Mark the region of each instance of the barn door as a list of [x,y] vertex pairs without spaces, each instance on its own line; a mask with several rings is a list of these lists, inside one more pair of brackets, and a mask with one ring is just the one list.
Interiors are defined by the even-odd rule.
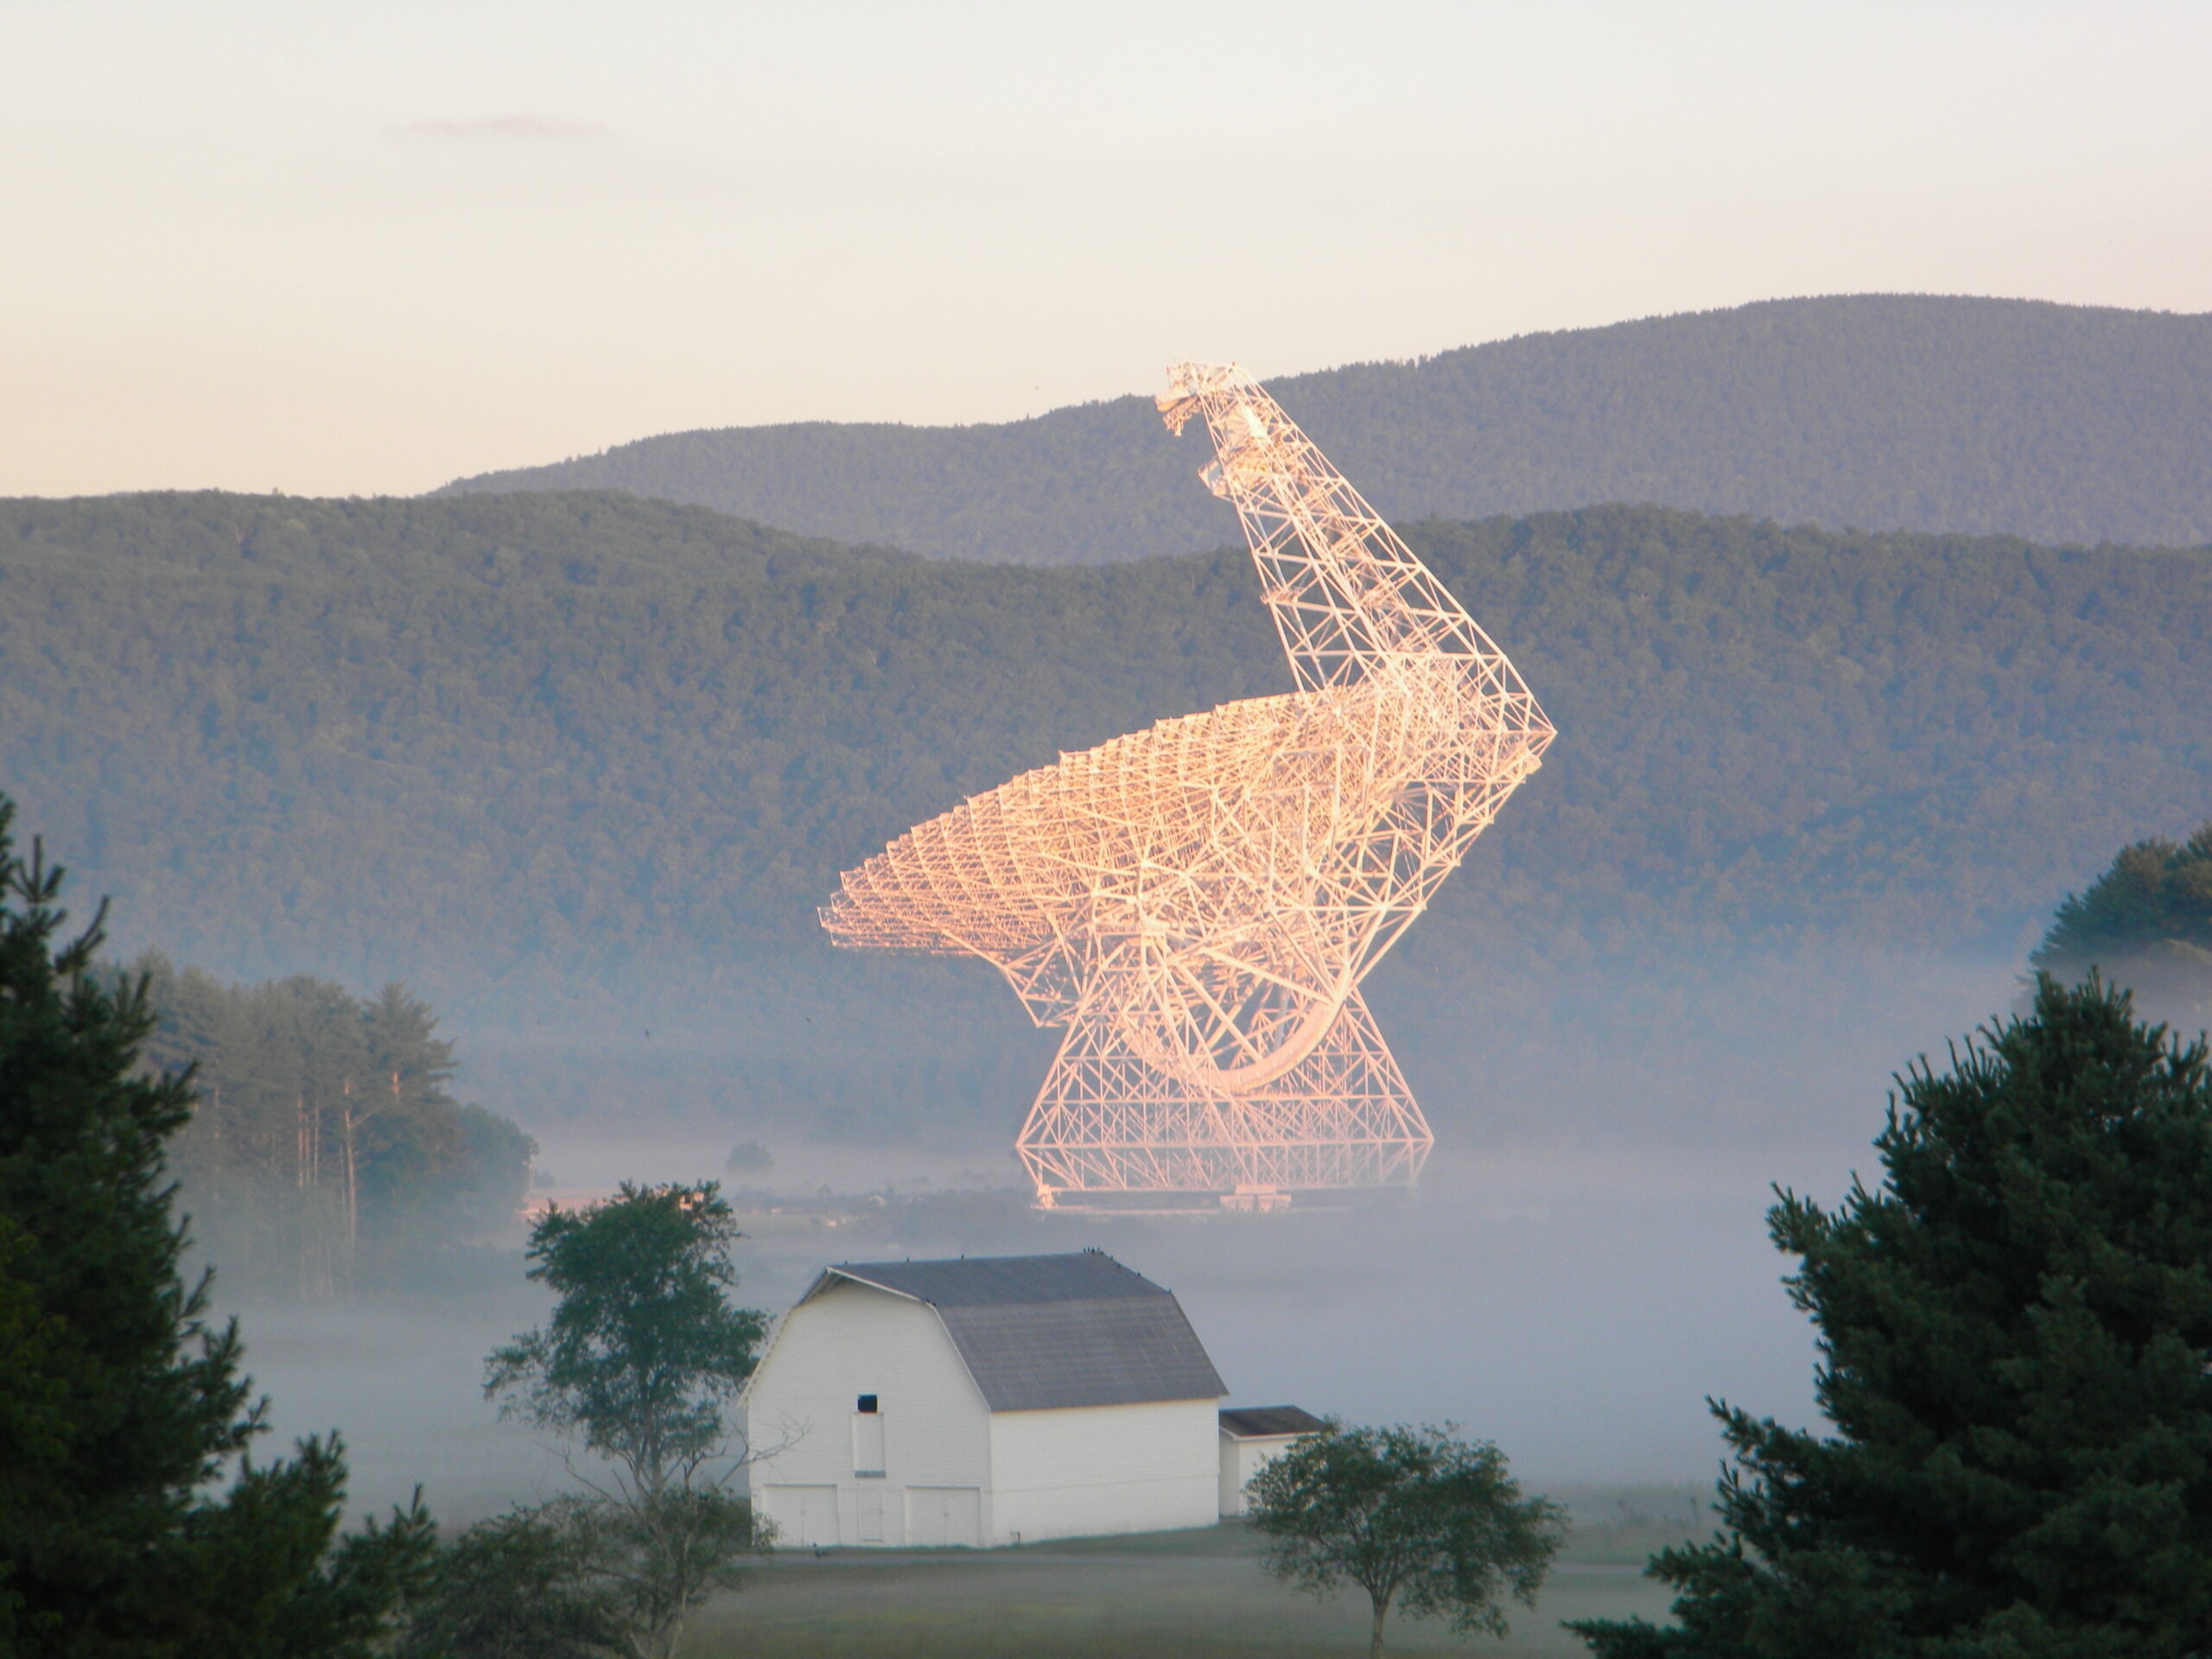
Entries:
[[971,1487],[908,1487],[906,1495],[908,1543],[918,1546],[956,1546],[981,1547],[980,1488]]
[[767,1484],[762,1488],[763,1509],[779,1530],[779,1541],[788,1546],[836,1546],[841,1542],[836,1485]]
[[884,1542],[883,1520],[884,1510],[882,1486],[862,1483],[857,1492],[858,1541],[864,1544]]

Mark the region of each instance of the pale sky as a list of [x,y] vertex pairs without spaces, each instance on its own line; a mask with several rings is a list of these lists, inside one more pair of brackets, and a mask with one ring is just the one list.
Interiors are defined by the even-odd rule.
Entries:
[[987,422],[1154,386],[1171,356],[1235,357],[1263,376],[1777,296],[1874,290],[1989,294],[2195,312],[2212,308],[2212,4],[1851,3],[1030,4],[257,3],[0,3],[0,495],[213,486],[307,493],[416,493],[462,474],[552,460],[669,429],[805,419]]

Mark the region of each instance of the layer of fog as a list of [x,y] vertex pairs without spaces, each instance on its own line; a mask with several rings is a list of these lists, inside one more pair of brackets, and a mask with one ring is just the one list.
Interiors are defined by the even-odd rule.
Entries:
[[[1813,1332],[1788,1301],[1763,1220],[1777,1182],[1834,1202],[1858,1171],[1872,1179],[1891,1074],[2009,1007],[2018,991],[2008,963],[1826,954],[1742,965],[1683,995],[1592,977],[1578,995],[1554,986],[1547,1018],[1500,995],[1507,1019],[1443,1018],[1406,995],[1381,1013],[1434,1121],[1439,1145],[1417,1191],[1402,1199],[1249,1217],[1040,1214],[1024,1205],[1010,1138],[920,1133],[868,1142],[820,1139],[803,1115],[713,1109],[531,1114],[524,1101],[503,1100],[541,1142],[540,1166],[557,1190],[594,1192],[620,1181],[721,1179],[762,1216],[738,1252],[747,1301],[778,1311],[831,1261],[1103,1248],[1177,1293],[1239,1404],[1291,1402],[1355,1420],[1450,1421],[1500,1445],[1537,1484],[1709,1480],[1721,1450],[1703,1401],[1711,1394],[1795,1422],[1813,1421]],[[566,1477],[547,1446],[497,1418],[480,1391],[486,1351],[544,1316],[547,1298],[524,1280],[518,1235],[465,1282],[331,1304],[264,1303],[243,1307],[249,1363],[282,1437],[336,1426],[352,1449],[354,1509],[403,1499],[418,1480],[441,1516],[457,1521],[560,1487]],[[739,1141],[760,1141],[772,1167],[727,1170]],[[493,1082],[480,1058],[465,1081],[478,1094]]]

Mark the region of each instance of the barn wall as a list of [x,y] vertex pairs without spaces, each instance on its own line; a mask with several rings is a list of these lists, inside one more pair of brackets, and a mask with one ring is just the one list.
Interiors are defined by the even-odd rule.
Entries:
[[1241,1438],[1224,1432],[1219,1436],[1219,1514],[1224,1517],[1242,1516],[1248,1508],[1243,1487],[1267,1464],[1278,1456],[1300,1437],[1294,1435]]
[[989,1418],[990,1465],[995,1478],[986,1522],[992,1543],[1037,1540],[1211,1525],[1218,1510],[1217,1402],[1210,1400],[995,1414]]
[[[924,1514],[931,1530],[963,1527],[972,1510],[982,1532],[990,1482],[990,1431],[984,1403],[934,1311],[912,1300],[849,1281],[838,1283],[785,1316],[747,1391],[744,1405],[747,1432],[756,1451],[779,1448],[748,1472],[759,1511],[779,1526],[783,1545],[906,1543],[910,1517]],[[884,1478],[862,1481],[855,1475],[854,1407],[862,1393],[879,1396],[884,1448]],[[835,1537],[825,1535],[831,1498],[824,1488],[835,1489]],[[909,1487],[925,1489],[927,1497],[909,1502]],[[945,1535],[928,1541],[982,1541]]]

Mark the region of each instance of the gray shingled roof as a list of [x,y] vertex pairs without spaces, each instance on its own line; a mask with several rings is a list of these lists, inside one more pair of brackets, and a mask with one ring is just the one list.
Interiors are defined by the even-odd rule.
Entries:
[[1260,1438],[1309,1433],[1321,1430],[1326,1426],[1323,1420],[1294,1405],[1262,1408],[1224,1408],[1219,1413],[1221,1428],[1239,1438]]
[[1066,1255],[839,1265],[830,1268],[817,1291],[833,1279],[851,1280],[912,1298],[934,1306],[991,1411],[1015,1411],[1219,1397],[1227,1391],[1173,1294],[1096,1250]]

